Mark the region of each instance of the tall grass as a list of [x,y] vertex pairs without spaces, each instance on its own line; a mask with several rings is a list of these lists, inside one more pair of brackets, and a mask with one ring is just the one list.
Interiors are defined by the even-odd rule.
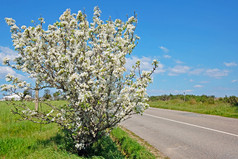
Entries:
[[20,121],[18,116],[14,115],[10,112],[11,106],[4,102],[0,102],[0,156],[4,158],[70,158],[76,158],[77,155],[69,153],[63,150],[59,150],[59,146],[57,144],[59,137],[58,131],[58,127],[54,124],[42,125],[33,123],[29,121]]
[[116,128],[112,130],[111,134],[119,146],[119,147],[128,158],[139,159],[155,159],[155,156],[150,153],[145,147],[140,145],[137,141],[129,137],[129,136],[126,132],[119,128]]
[[[57,125],[53,124],[42,125],[30,122],[31,121],[20,121],[18,116],[14,115],[10,112],[11,106],[4,102],[0,102],[0,158],[6,158],[17,159],[15,158],[24,159],[30,159],[39,158],[43,159],[74,158],[124,158],[120,151],[119,152],[116,145],[109,136],[102,138],[89,149],[87,156],[83,157],[77,156],[79,155],[69,151],[67,145],[65,141],[64,134],[58,129]],[[65,102],[53,102],[56,104],[61,104]],[[27,103],[33,106],[33,103]]]
[[236,106],[232,106],[231,104],[219,101],[215,101],[214,103],[208,103],[196,102],[196,101],[191,99],[191,100],[184,102],[183,100],[177,99],[172,99],[174,100],[163,101],[159,100],[153,101],[149,101],[149,104],[151,107],[168,109],[186,111],[198,113],[205,114],[217,115],[227,117],[238,118],[238,107]]
[[[122,154],[126,152],[127,158],[144,158],[144,156],[149,156],[149,158],[155,158],[145,148],[140,145],[135,141],[130,139],[128,135],[122,130],[118,128],[112,131],[113,137],[117,141],[117,145],[109,136],[105,136],[92,145],[91,147],[85,150],[86,152],[84,156],[80,156],[73,151],[72,146],[69,141],[65,140],[66,139],[63,132],[59,130],[58,126],[55,124],[40,125],[29,121],[19,121],[20,118],[16,115],[13,115],[10,111],[13,107],[5,102],[0,102],[0,158],[21,159],[63,159],[70,158],[74,159],[79,158],[92,158],[121,159],[126,157]],[[52,104],[62,104],[66,104],[66,101],[52,101]],[[34,103],[28,101],[27,105],[30,107],[34,107]],[[41,104],[43,112],[44,111],[50,110],[45,107],[46,106]],[[123,149],[123,153],[120,152],[118,148],[119,147]]]

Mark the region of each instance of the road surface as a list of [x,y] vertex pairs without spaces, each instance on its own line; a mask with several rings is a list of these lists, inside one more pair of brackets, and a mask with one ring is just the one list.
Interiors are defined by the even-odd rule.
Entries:
[[123,122],[122,121],[122,125],[142,138],[152,145],[160,151],[172,159],[238,159],[238,119],[228,118],[223,117],[199,114],[187,112],[170,110],[154,108],[150,108],[146,110],[143,116],[139,115],[135,115],[131,118]]

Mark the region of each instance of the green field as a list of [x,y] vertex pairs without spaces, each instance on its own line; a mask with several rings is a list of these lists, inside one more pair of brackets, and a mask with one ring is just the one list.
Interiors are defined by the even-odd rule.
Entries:
[[168,109],[185,111],[198,113],[205,114],[217,115],[227,117],[238,118],[238,106],[234,106],[228,103],[227,103],[220,101],[216,101],[213,103],[196,102],[195,100],[191,100],[184,102],[183,100],[177,99],[173,99],[171,100],[163,101],[161,100],[149,101],[149,104],[151,107]]
[[[71,150],[69,142],[65,141],[64,134],[59,130],[57,125],[53,124],[42,125],[33,123],[29,121],[19,121],[19,117],[17,115],[13,115],[10,111],[11,110],[11,106],[5,102],[0,102],[0,158],[6,158],[14,159],[18,158],[27,159],[33,159],[38,158],[42,159],[75,158],[141,158],[145,158],[146,155],[149,158],[156,158],[149,151],[142,146],[138,144],[135,140],[130,138],[121,128],[117,128],[112,131],[111,136],[105,136],[97,142],[90,148],[87,151],[87,156],[80,157]],[[55,101],[52,103],[57,104],[67,103],[64,101]],[[34,103],[27,103],[33,107]],[[114,139],[112,141],[111,137]]]

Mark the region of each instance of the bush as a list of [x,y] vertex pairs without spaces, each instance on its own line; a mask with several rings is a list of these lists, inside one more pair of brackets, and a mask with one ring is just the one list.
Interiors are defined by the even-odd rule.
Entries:
[[[65,94],[69,104],[60,106],[56,106],[49,103],[45,103],[51,110],[44,112],[34,109],[30,109],[26,104],[22,103],[15,105],[14,113],[20,115],[23,119],[45,124],[56,123],[63,129],[68,131],[78,152],[83,151],[106,134],[122,120],[135,113],[142,114],[145,109],[148,108],[146,87],[152,82],[151,76],[158,66],[158,61],[154,60],[150,71],[140,71],[140,61],[136,61],[134,66],[128,72],[125,66],[127,57],[131,54],[139,39],[134,33],[136,28],[137,20],[136,16],[129,17],[125,23],[119,19],[113,21],[110,19],[104,22],[100,18],[101,12],[99,8],[95,7],[92,20],[88,22],[86,14],[81,11],[75,14],[68,9],[62,14],[57,22],[47,27],[43,27],[44,18],[39,18],[39,23],[28,27],[24,26],[18,27],[15,20],[11,18],[4,18],[10,27],[15,48],[19,55],[15,58],[13,64],[8,57],[2,61],[7,65],[27,73],[36,81],[35,85],[22,81],[18,78],[8,74],[5,79],[13,84],[5,84],[1,86],[2,90],[10,94],[15,92],[20,96],[23,89],[41,90],[45,88],[55,88],[61,91]],[[49,90],[46,90],[45,100],[51,98],[49,94]]]
[[189,102],[189,104],[193,105],[198,103],[196,101],[195,99],[190,99]]
[[214,98],[208,98],[206,101],[207,104],[215,104],[215,102]]
[[234,96],[230,96],[227,100],[227,102],[234,106],[238,106],[238,97]]

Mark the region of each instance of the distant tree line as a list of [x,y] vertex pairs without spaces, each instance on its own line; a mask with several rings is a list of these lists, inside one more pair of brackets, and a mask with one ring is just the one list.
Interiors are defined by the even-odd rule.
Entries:
[[45,89],[44,92],[44,94],[42,98],[44,100],[66,100],[66,95],[61,91],[57,91],[52,94],[51,93],[49,89]]
[[224,98],[220,98],[219,101],[221,99],[223,101],[231,104],[235,106],[238,106],[238,97],[234,96],[230,96],[230,97],[225,96]]
[[234,106],[238,106],[238,97],[235,96],[231,96],[227,97],[228,96],[223,97],[215,98],[215,96],[201,95],[200,96],[196,95],[185,95],[181,94],[175,95],[170,94],[170,95],[151,96],[149,98],[150,101],[158,101],[158,100],[162,101],[179,100],[189,101],[191,104],[200,103],[214,104],[216,100],[217,101],[228,103]]
[[[51,93],[50,89],[45,89],[44,92],[43,96],[39,99],[44,100],[66,100],[66,95],[61,91],[57,91],[53,93]],[[30,89],[26,89],[28,90],[24,90],[23,94],[23,98],[21,100],[25,99],[26,96],[29,96],[28,100],[33,100],[35,98],[33,92],[35,92]]]

